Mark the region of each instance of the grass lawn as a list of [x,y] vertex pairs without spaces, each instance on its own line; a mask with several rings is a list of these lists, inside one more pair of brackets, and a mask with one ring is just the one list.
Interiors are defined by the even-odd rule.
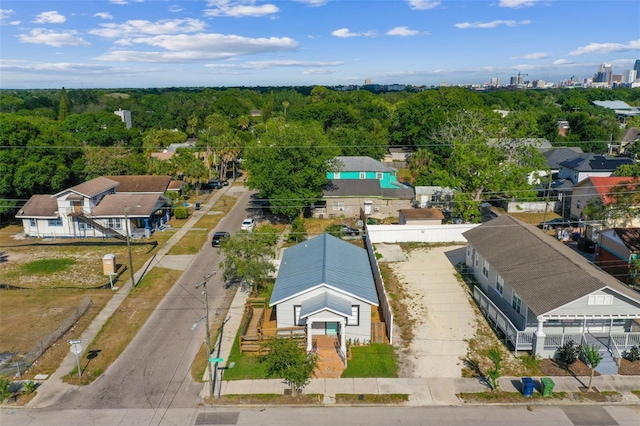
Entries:
[[397,358],[393,346],[385,344],[371,344],[366,346],[351,347],[351,357],[348,361],[347,368],[342,374],[341,378],[358,378],[373,377],[394,378],[398,376],[398,369]]
[[338,393],[335,395],[336,403],[343,404],[403,404],[409,400],[409,394],[348,394]]
[[32,274],[49,274],[51,273],[67,271],[71,265],[76,263],[76,259],[64,258],[60,258],[56,259],[44,259],[33,261],[23,264],[21,268],[23,273]]
[[223,380],[235,380],[266,379],[267,377],[265,364],[259,363],[259,357],[251,355],[241,354],[239,347],[239,341],[236,335],[233,347],[232,347],[227,364],[228,365],[232,362],[236,363],[232,369],[226,369],[224,373]]
[[199,253],[205,243],[208,239],[208,232],[204,230],[190,230],[168,251],[167,255],[190,255]]

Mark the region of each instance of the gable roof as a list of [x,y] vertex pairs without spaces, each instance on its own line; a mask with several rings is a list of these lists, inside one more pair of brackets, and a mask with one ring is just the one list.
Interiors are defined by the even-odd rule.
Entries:
[[462,234],[468,241],[490,264],[521,298],[535,315],[539,316],[606,287],[610,288],[633,300],[640,302],[640,295],[627,287],[615,278],[588,262],[584,257],[532,225],[526,224],[508,215],[503,215]]
[[113,194],[105,196],[102,200],[93,210],[92,215],[96,217],[124,217],[124,212],[126,207],[128,217],[147,217],[154,213],[157,205],[160,200],[167,201],[169,200],[161,194]]
[[547,166],[552,170],[559,169],[560,163],[567,160],[573,159],[582,155],[584,155],[582,149],[578,147],[558,147],[544,150],[541,154],[545,157]]
[[119,176],[104,176],[108,179],[118,182],[117,192],[121,193],[124,192],[153,192],[162,193],[166,191],[172,178],[169,176],[147,175],[121,175]]
[[412,199],[414,196],[414,190],[408,187],[400,188],[381,188],[379,179],[339,179],[337,180],[330,180],[323,187],[322,197],[370,197],[385,198]]
[[89,198],[93,197],[101,193],[105,192],[118,186],[120,184],[113,180],[101,176],[82,183],[62,191],[55,195],[57,196],[67,191],[71,191],[82,195]]
[[560,165],[567,168],[579,171],[609,171],[613,172],[618,166],[626,164],[633,164],[633,160],[631,158],[621,157],[612,158],[594,154],[586,154],[575,158],[561,162]]
[[379,304],[374,281],[366,250],[325,233],[289,248],[285,250],[282,259],[270,301],[270,307],[317,287],[324,286],[355,297],[373,305]]
[[590,184],[597,192],[604,204],[607,204],[615,200],[608,196],[612,189],[624,183],[632,182],[633,178],[631,177],[596,177],[592,176],[585,179],[574,186],[575,189]]
[[300,318],[305,318],[316,313],[326,310],[333,312],[339,315],[350,316],[352,315],[352,308],[351,301],[335,294],[334,294],[327,291],[325,292],[313,297],[302,302],[300,312]]
[[337,166],[339,172],[385,172],[396,173],[397,169],[385,165],[381,162],[366,156],[339,156],[334,158],[338,162]]
[[50,195],[42,195],[33,195],[17,213],[15,218],[36,218],[40,217],[45,218],[54,218],[58,217],[58,207],[56,198]]
[[637,140],[640,139],[640,128],[635,127],[631,127],[626,130],[621,138],[621,142],[632,142]]

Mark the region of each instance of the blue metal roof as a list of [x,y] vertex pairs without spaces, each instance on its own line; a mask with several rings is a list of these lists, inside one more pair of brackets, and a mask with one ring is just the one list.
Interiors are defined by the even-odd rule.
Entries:
[[325,286],[353,296],[374,305],[378,305],[378,300],[375,285],[366,250],[325,233],[285,250],[280,266],[270,301],[271,306],[320,286]]
[[323,310],[328,310],[339,315],[350,316],[352,315],[352,304],[349,300],[327,291],[323,293],[302,302],[300,312],[300,318],[305,318]]

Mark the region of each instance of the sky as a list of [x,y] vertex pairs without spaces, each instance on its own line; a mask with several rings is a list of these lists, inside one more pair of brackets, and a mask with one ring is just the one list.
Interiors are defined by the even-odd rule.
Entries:
[[0,4],[0,89],[59,88],[116,88],[335,85],[363,85],[366,79],[378,84],[438,85],[443,84],[485,84],[495,76],[508,85],[510,77],[519,73],[527,80],[559,81],[593,76],[601,62],[612,64],[614,74],[623,74],[640,56],[640,0],[521,0],[465,1],[443,0],[290,0],[286,1],[232,0],[58,0],[54,1],[2,0]]

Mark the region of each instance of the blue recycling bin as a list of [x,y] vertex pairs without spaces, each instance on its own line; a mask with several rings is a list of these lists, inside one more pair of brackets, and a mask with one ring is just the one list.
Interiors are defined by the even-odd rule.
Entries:
[[523,396],[528,397],[532,397],[535,387],[535,382],[529,377],[523,377],[522,380],[522,390]]

